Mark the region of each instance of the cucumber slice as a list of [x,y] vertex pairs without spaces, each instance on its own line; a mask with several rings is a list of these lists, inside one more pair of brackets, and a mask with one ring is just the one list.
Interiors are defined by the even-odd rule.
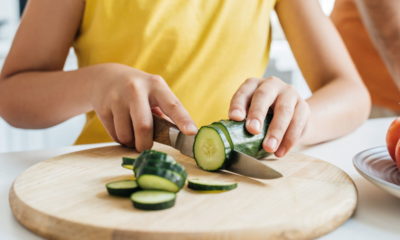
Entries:
[[148,167],[146,166],[141,169],[138,173],[137,177],[137,181],[139,186],[144,189],[158,190],[162,190],[170,192],[177,192],[184,186],[185,180],[181,175],[175,172],[170,170],[152,167]]
[[135,160],[135,158],[127,157],[122,157],[122,165],[134,165],[135,163],[136,158]]
[[172,157],[165,153],[153,150],[146,150],[142,152],[136,160],[135,163],[134,168],[137,169],[141,168],[141,166],[146,164],[147,161],[152,160],[161,162],[165,162],[176,163],[176,162]]
[[231,149],[235,148],[234,147],[233,143],[230,137],[229,133],[224,125],[220,122],[215,122],[211,124],[211,125],[220,129],[224,134],[230,145]]
[[121,164],[122,167],[126,169],[133,170],[134,168],[134,166],[132,165],[125,164]]
[[142,190],[144,191],[139,191],[132,194],[130,198],[132,202],[134,207],[139,209],[146,210],[160,210],[170,208],[174,206],[176,199],[176,194],[171,192],[160,191],[152,190]]
[[114,196],[127,197],[128,197],[133,193],[138,190],[139,190],[139,187],[136,181],[132,180],[120,180],[122,181],[117,181],[111,182],[106,184],[106,188],[109,194]]
[[240,122],[228,120],[222,120],[217,123],[212,124],[217,127],[222,129],[228,139],[229,142],[235,151],[241,152],[259,159],[270,155],[270,153],[264,151],[262,147],[262,143],[268,129],[270,121],[272,120],[272,114],[268,114],[265,120],[263,125],[263,129],[260,134],[254,135],[250,134],[246,129],[245,125],[245,121],[240,121]]
[[135,158],[126,157],[122,157],[122,162],[121,166],[124,168],[131,170],[135,169],[134,168]]
[[229,159],[231,151],[230,143],[229,142],[220,128],[212,125],[204,126],[200,128],[195,138],[193,149],[194,157],[198,166],[204,170],[209,171],[216,171],[225,167],[229,163]]
[[217,190],[226,191],[231,190],[237,188],[237,183],[232,183],[217,181],[205,180],[195,179],[192,179],[188,180],[188,186],[190,189],[204,191]]
[[141,167],[135,171],[135,174],[140,175],[141,170],[146,167],[152,167],[157,168],[164,169],[176,172],[178,174],[180,174],[186,181],[187,175],[187,173],[184,167],[178,163],[177,162],[159,161],[155,159],[148,159],[145,164],[142,164],[142,167]]

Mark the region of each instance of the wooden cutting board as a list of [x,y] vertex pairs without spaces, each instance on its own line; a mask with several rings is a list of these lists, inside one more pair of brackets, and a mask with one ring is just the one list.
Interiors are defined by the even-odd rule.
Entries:
[[176,204],[173,208],[159,211],[144,211],[133,208],[129,199],[113,197],[107,194],[104,186],[107,182],[130,177],[132,172],[120,166],[122,156],[137,156],[131,150],[117,146],[93,149],[59,156],[39,163],[30,168],[15,180],[10,192],[10,204],[17,221],[32,231],[47,238],[56,239],[159,239],[167,240],[194,239],[306,239],[315,238],[331,231],[347,220],[354,212],[357,201],[357,191],[349,176],[336,167],[326,162],[298,153],[292,153],[280,160],[262,160],[284,174],[283,178],[271,180],[257,180],[227,172],[211,173],[200,170],[192,159],[182,155],[177,151],[165,145],[155,144],[155,149],[169,153],[179,162],[185,166],[190,177],[238,182],[238,189],[221,193],[201,193],[190,190],[186,187],[179,192]]

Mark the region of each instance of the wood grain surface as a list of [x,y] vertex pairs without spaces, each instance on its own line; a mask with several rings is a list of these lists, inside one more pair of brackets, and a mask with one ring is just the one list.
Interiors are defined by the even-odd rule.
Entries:
[[332,231],[348,219],[354,212],[357,201],[357,191],[351,179],[342,171],[329,163],[298,153],[292,153],[282,159],[276,160],[270,159],[262,161],[284,174],[283,178],[271,180],[257,180],[227,172],[211,173],[200,170],[192,159],[182,155],[177,151],[165,145],[155,144],[154,149],[171,154],[175,159],[186,167],[190,177],[238,182],[238,189],[221,193],[198,193],[185,187],[178,194],[176,205],[170,209],[158,211],[144,211],[133,208],[129,199],[108,196],[104,185],[108,182],[129,177],[131,172],[120,167],[122,156],[137,156],[132,150],[116,146],[87,150],[59,156],[42,162],[30,168],[16,179],[10,191],[10,205],[17,220],[23,225],[32,231],[47,238],[56,239],[161,239],[165,240],[198,239],[312,239]]

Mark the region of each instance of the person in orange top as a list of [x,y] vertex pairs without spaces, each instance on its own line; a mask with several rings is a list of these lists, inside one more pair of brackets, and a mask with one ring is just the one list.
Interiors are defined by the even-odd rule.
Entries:
[[331,17],[342,37],[359,72],[370,93],[373,105],[371,117],[400,115],[400,1],[394,0],[336,0],[334,8]]
[[[370,107],[370,99],[367,91],[330,19],[321,10],[318,0],[301,1],[297,0],[70,0],[30,0],[27,7],[0,76],[0,116],[14,126],[25,128],[45,128],[59,123],[79,114],[87,113],[87,122],[77,143],[87,143],[114,140],[126,146],[135,146],[138,151],[151,148],[153,141],[153,126],[152,111],[167,116],[186,134],[195,134],[197,130],[196,124],[201,125],[227,117],[236,121],[246,120],[246,130],[253,134],[259,133],[269,108],[275,112],[263,144],[264,149],[279,157],[283,156],[296,144],[314,144],[341,136],[353,130],[368,118]],[[274,9],[306,79],[310,82],[318,82],[313,88],[313,96],[303,100],[293,87],[275,77],[262,78],[267,65],[271,38],[270,14]],[[75,49],[80,68],[73,71],[62,71],[68,51],[72,45]]]

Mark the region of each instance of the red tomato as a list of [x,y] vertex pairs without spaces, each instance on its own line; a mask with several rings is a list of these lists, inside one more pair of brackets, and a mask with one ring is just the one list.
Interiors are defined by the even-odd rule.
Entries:
[[396,163],[398,168],[400,169],[400,139],[399,139],[396,145],[395,153]]
[[[395,162],[396,160],[396,145],[398,142],[400,138],[400,117],[398,117],[392,122],[387,132],[386,138],[387,148],[391,157]],[[400,161],[400,159],[399,159],[396,161]]]

